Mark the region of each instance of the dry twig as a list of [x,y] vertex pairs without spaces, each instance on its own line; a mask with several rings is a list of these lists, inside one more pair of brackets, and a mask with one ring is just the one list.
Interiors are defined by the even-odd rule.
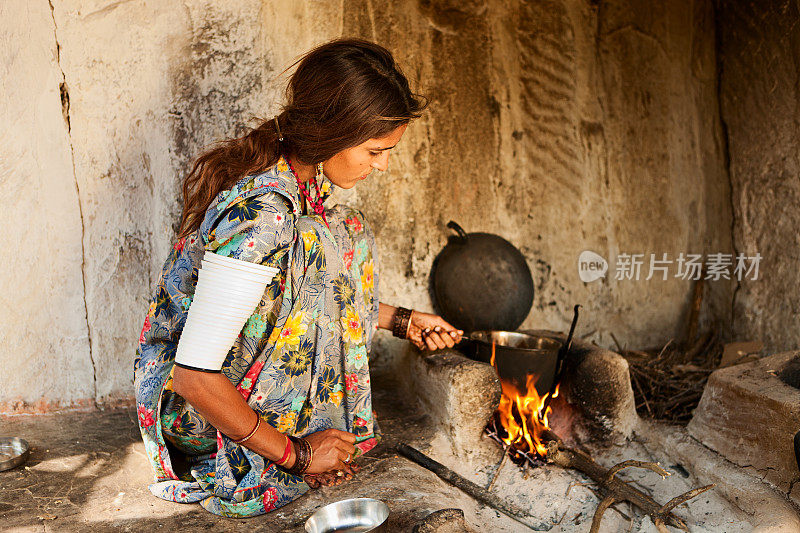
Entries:
[[717,368],[722,352],[722,346],[713,330],[697,338],[691,346],[681,347],[671,340],[659,349],[642,351],[638,350],[621,350],[620,353],[628,360],[637,411],[643,416],[685,424],[691,419],[692,413],[699,401],[709,375]]
[[606,498],[602,500],[595,513],[590,532],[597,532],[603,515],[607,508],[617,502],[626,501],[636,506],[650,516],[657,528],[667,531],[666,525],[688,531],[686,523],[671,512],[675,507],[710,489],[713,485],[697,488],[675,497],[664,505],[660,505],[650,496],[618,478],[616,474],[626,468],[635,467],[651,470],[663,476],[669,473],[655,463],[632,460],[621,462],[608,470],[598,464],[587,454],[565,446],[557,441],[549,441],[547,445],[547,460],[562,467],[579,470],[597,483],[600,489],[606,493]]
[[596,484],[592,482],[578,482],[572,481],[568,486],[567,490],[565,494],[565,497],[569,496],[570,493],[573,487],[589,487],[591,491],[592,490],[591,486]]
[[677,496],[671,500],[661,508],[661,513],[669,513],[676,507],[684,503],[715,486],[714,484],[710,484],[703,487],[699,487]]
[[600,525],[603,515],[608,508],[615,503],[616,503],[616,499],[612,496],[608,496],[599,503],[594,515],[589,533],[598,533]]
[[610,469],[607,474],[606,482],[610,481],[617,473],[626,468],[635,467],[637,468],[648,469],[660,475],[662,479],[667,477],[671,474],[660,466],[658,463],[635,460],[626,460],[616,465]]
[[500,461],[493,475],[491,480],[485,489],[489,492],[499,476],[500,472],[509,456],[508,452],[507,445],[503,449],[503,456]]

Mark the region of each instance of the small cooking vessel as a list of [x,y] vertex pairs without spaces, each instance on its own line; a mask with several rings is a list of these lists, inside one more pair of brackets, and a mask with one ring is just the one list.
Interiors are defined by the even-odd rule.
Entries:
[[538,376],[535,385],[538,395],[542,397],[549,392],[546,404],[552,399],[556,386],[561,379],[564,367],[564,360],[571,347],[574,332],[577,322],[580,305],[576,305],[569,333],[564,343],[551,337],[508,331],[476,331],[467,335],[459,347],[468,357],[491,364],[494,351],[494,364],[499,377],[505,381],[510,382],[524,395],[527,391],[527,375],[532,374]]
[[30,448],[26,440],[17,437],[10,438],[0,438],[0,471],[8,470],[21,465],[27,460],[30,454]]
[[491,363],[493,344],[495,355],[495,365],[500,378],[513,384],[523,395],[527,390],[526,375],[531,374],[539,375],[535,386],[540,397],[549,392],[553,387],[558,365],[558,355],[563,343],[551,338],[515,332],[494,330],[496,331],[473,331],[468,337],[469,341],[465,345],[468,351],[472,347],[471,357],[479,361]]

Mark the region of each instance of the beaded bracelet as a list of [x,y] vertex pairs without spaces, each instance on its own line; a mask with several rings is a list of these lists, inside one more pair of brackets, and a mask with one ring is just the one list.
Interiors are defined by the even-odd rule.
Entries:
[[394,336],[403,339],[407,338],[411,320],[412,310],[398,306],[394,315],[392,322],[392,332]]

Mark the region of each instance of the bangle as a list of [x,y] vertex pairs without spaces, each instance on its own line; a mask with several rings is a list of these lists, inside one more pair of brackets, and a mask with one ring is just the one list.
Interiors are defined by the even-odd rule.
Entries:
[[257,417],[257,421],[254,427],[251,432],[242,438],[237,440],[232,441],[237,444],[241,444],[253,437],[258,430],[260,426],[261,420],[260,416],[256,413]]
[[286,446],[282,457],[276,464],[281,467],[285,466],[288,461],[290,457],[291,447],[291,441],[287,435],[286,438]]
[[313,459],[313,450],[310,444],[307,440],[291,436],[289,437],[295,445],[296,457],[295,463],[291,468],[285,469],[288,473],[298,476],[302,476],[309,468]]
[[413,311],[409,309],[398,306],[392,320],[392,332],[395,337],[404,339],[408,337],[408,333],[410,326],[411,318]]

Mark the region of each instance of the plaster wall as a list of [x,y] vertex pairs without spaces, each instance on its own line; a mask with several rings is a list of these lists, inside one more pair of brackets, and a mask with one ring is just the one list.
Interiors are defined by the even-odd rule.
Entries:
[[741,340],[763,340],[768,353],[794,349],[800,346],[800,302],[796,297],[800,274],[797,267],[800,256],[800,214],[796,208],[800,200],[800,85],[797,80],[800,75],[800,9],[796,2],[765,1],[756,3],[733,1],[719,3],[720,42],[720,101],[722,117],[727,133],[734,222],[734,242],[736,250],[742,253],[761,255],[759,279],[742,281],[736,288],[733,321],[734,329]]
[[0,6],[0,99],[0,180],[5,201],[0,213],[0,222],[4,229],[0,277],[0,400],[7,409],[20,408],[22,400],[34,403],[38,409],[56,408],[74,403],[90,404],[95,395],[92,362],[84,296],[81,206],[73,166],[73,153],[68,128],[62,113],[60,86],[64,80],[59,64],[51,11],[47,3],[3,2]]
[[[731,253],[730,203],[716,93],[715,34],[712,5],[707,2],[556,1],[460,2],[397,2],[378,10],[369,2],[352,2],[345,12],[345,33],[362,35],[389,44],[432,100],[428,113],[409,130],[389,172],[351,194],[353,203],[364,207],[377,227],[385,299],[409,306],[428,306],[428,276],[433,259],[446,243],[448,220],[457,220],[466,230],[500,233],[523,251],[533,272],[536,290],[534,306],[522,327],[567,330],[575,303],[584,305],[579,331],[604,346],[615,347],[611,333],[624,345],[645,347],[684,337],[692,282],[675,278],[677,264],[670,266],[669,279],[645,281],[648,265],[643,265],[640,280],[614,280],[617,254],[667,254],[673,261],[682,253]],[[732,283],[724,280],[706,283],[703,328],[716,324],[724,335],[730,319]],[[608,278],[585,285],[578,276],[577,256],[587,248],[610,260]]]
[[[611,333],[629,346],[645,346],[681,336],[692,283],[677,279],[615,281],[613,259],[620,253],[730,252],[730,201],[717,103],[713,9],[709,2],[498,1],[400,0],[396,2],[253,0],[183,2],[72,0],[41,2],[3,2],[0,28],[2,83],[0,131],[16,133],[1,145],[0,176],[13,206],[1,214],[6,227],[18,228],[3,251],[0,369],[0,413],[33,410],[44,400],[66,407],[88,402],[110,403],[130,397],[134,351],[151,290],[171,244],[178,220],[180,180],[194,156],[211,142],[240,133],[254,116],[271,117],[277,111],[287,76],[279,74],[310,46],[342,35],[367,37],[391,48],[414,86],[432,99],[428,112],[411,126],[392,157],[390,169],[340,198],[365,210],[379,241],[383,301],[429,310],[428,277],[432,261],[447,239],[446,221],[454,219],[468,230],[499,233],[523,250],[534,273],[537,298],[523,327],[565,329],[575,302],[585,307],[579,332],[608,347]],[[587,248],[611,260],[610,278],[587,285],[579,280],[577,255]],[[703,322],[730,318],[731,285],[710,283]],[[399,345],[383,334],[376,350],[389,360]]]

